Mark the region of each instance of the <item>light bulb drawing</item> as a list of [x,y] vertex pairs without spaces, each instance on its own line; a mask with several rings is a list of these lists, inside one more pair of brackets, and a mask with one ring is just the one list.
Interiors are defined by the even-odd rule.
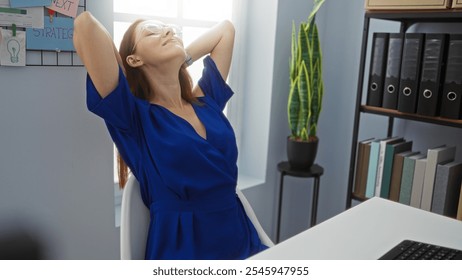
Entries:
[[20,44],[17,40],[13,39],[10,39],[7,44],[7,49],[10,55],[10,59],[12,63],[18,63],[19,61]]

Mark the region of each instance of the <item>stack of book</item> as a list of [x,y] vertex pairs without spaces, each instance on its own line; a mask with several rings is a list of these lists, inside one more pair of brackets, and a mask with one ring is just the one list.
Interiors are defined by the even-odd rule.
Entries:
[[354,186],[354,195],[359,198],[368,198],[377,196],[447,216],[462,219],[462,162],[455,161],[456,147],[443,145],[429,149],[423,152],[412,150],[413,141],[406,141],[403,137],[390,137],[381,139],[367,139],[358,143],[357,163]]
[[430,116],[439,116],[452,119],[462,119],[462,34],[418,33],[374,33],[372,41],[371,61],[366,104],[370,106],[380,107],[397,110],[401,112]]

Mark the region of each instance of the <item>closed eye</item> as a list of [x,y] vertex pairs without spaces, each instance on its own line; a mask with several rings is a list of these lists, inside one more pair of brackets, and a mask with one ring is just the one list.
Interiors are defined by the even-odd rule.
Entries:
[[151,36],[160,36],[161,34],[162,33],[158,31],[154,32],[150,31],[152,32],[147,33],[146,36],[146,37]]

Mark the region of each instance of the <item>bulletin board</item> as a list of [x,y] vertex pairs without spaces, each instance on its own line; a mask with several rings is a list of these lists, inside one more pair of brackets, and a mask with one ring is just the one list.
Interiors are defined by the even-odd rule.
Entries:
[[[25,56],[23,64],[17,66],[53,66],[82,67],[83,65],[76,53],[74,49],[72,41],[73,33],[73,23],[75,16],[86,10],[86,0],[37,0],[33,1],[19,0],[10,1],[10,7],[5,7],[6,0],[0,0],[0,29],[8,30],[9,34],[20,34],[25,41]],[[26,18],[22,19],[20,14],[25,10],[32,16],[35,12],[35,19],[40,17],[36,14],[39,13],[44,17],[42,22],[29,23]],[[47,4],[51,2],[51,6],[36,7],[32,8],[28,7],[32,1],[38,5],[42,2]],[[4,67],[5,54],[0,57],[0,67]],[[0,55],[2,50],[0,47]]]

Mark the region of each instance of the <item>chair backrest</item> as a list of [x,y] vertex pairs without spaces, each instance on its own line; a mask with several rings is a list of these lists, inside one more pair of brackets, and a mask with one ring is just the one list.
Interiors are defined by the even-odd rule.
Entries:
[[243,205],[245,211],[247,215],[253,224],[258,234],[260,239],[265,246],[271,247],[275,245],[266,233],[260,223],[253,209],[248,201],[240,189],[237,186],[236,190],[237,194]]
[[131,175],[128,180],[124,188],[122,197],[121,212],[120,239],[120,256],[122,260],[140,260],[145,258],[145,252],[150,216],[149,211],[142,201],[139,184],[135,177]]
[[[130,176],[124,188],[122,199],[121,212],[120,239],[120,254],[122,260],[137,260],[145,258],[145,250],[150,217],[149,211],[142,201],[139,184],[134,176]],[[252,222],[263,244],[269,247],[275,246],[263,229],[256,216],[250,204],[243,194],[241,190],[237,187],[237,194],[242,203],[247,215]]]

